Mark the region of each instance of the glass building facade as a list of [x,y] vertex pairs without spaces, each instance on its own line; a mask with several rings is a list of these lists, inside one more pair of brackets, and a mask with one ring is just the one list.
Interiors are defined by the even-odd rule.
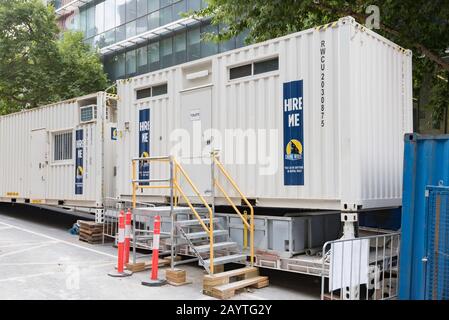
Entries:
[[[93,0],[81,6],[70,15],[60,16],[60,24],[66,29],[82,31],[85,36],[85,42],[92,46],[100,49],[163,26],[183,18],[182,14],[191,10],[195,11],[205,7],[207,3],[203,0]],[[211,25],[208,21],[198,21],[198,23],[177,31],[151,40],[133,47],[127,47],[106,55],[102,57],[106,72],[111,80],[130,77],[205,57],[221,52],[234,49],[244,45],[244,35],[221,44],[203,41],[202,34],[206,32],[218,32],[220,28]],[[70,1],[65,0],[54,4],[57,9]]]

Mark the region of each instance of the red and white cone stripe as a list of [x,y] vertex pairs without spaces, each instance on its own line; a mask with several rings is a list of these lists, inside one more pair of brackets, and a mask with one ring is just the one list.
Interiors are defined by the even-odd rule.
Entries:
[[151,280],[158,280],[158,270],[159,254],[160,232],[161,223],[160,216],[155,216],[154,223],[153,245],[152,260],[152,269]]
[[124,244],[124,262],[125,264],[129,263],[130,249],[131,226],[132,217],[130,209],[126,212],[125,221],[125,225]]

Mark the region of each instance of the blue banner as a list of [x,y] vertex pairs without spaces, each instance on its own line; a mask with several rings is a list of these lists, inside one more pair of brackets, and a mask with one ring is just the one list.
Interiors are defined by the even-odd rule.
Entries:
[[[139,157],[149,157],[150,147],[150,109],[144,109],[139,111]],[[140,162],[139,167],[139,180],[149,180],[150,176],[150,166],[148,162]],[[140,183],[143,185],[148,185],[148,183]]]
[[303,109],[303,80],[299,80],[286,83],[283,84],[283,116],[284,138],[284,143],[283,147],[284,151],[284,185],[288,186],[295,185],[304,185],[304,133],[303,126],[304,122]]
[[83,150],[84,146],[83,133],[83,129],[78,129],[80,130],[76,130],[76,147],[75,152],[76,150],[75,165],[75,194],[78,195],[82,195],[83,193],[83,187],[84,165],[84,152]]

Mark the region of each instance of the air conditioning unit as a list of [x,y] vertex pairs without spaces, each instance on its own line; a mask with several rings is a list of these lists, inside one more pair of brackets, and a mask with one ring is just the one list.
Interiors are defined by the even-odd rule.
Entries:
[[83,123],[95,121],[97,118],[97,106],[95,105],[87,105],[89,106],[84,106],[80,108],[80,123]]

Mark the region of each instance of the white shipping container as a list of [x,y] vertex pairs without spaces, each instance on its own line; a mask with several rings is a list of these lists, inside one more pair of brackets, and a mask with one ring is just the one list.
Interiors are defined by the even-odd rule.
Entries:
[[94,94],[0,117],[0,201],[26,203],[45,205],[61,205],[71,207],[102,208],[104,197],[113,197],[115,190],[114,178],[116,127],[115,122],[116,106],[110,95],[103,92]]
[[[225,166],[247,197],[256,200],[257,206],[340,210],[356,210],[400,206],[402,190],[403,135],[412,131],[412,53],[358,24],[352,17],[346,17],[333,24],[308,30],[118,82],[118,133],[117,154],[118,160],[117,195],[127,199],[131,194],[131,158],[142,155],[143,149],[153,156],[173,155],[181,160],[207,158],[211,149],[218,149]],[[185,167],[204,195],[211,195],[211,166],[201,161],[197,164],[187,163]],[[139,190],[139,199],[143,201],[164,201],[168,190]],[[168,168],[160,164],[151,164],[150,175],[151,179],[168,178]],[[149,142],[143,141],[139,130],[149,120]],[[218,190],[215,195],[216,204],[226,203]],[[225,137],[244,138],[233,144]],[[236,201],[238,195],[228,189]]]

